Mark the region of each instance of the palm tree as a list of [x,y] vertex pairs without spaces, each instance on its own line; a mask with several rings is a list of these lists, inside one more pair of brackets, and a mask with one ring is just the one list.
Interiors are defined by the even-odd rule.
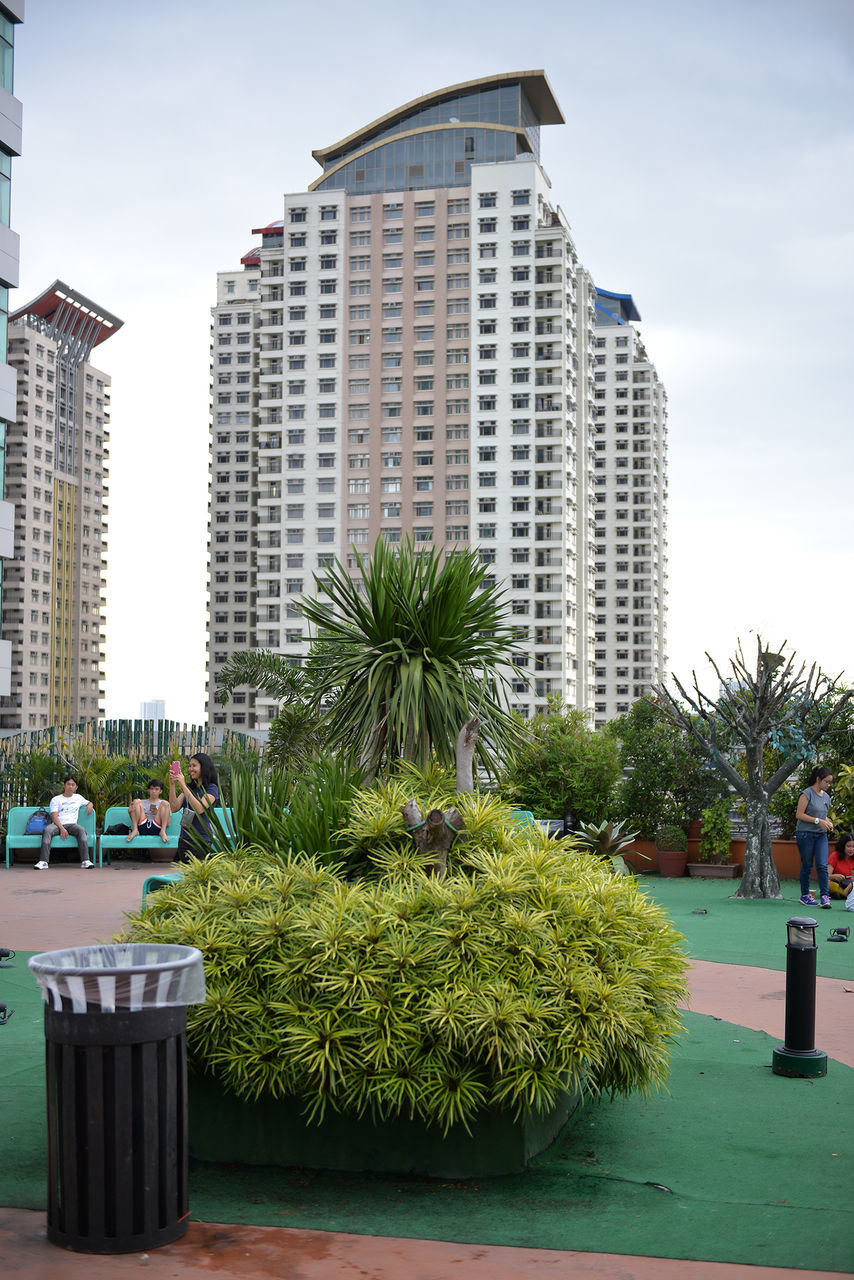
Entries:
[[443,764],[453,764],[456,738],[464,722],[475,714],[483,724],[483,741],[501,749],[519,732],[503,698],[509,685],[509,659],[518,647],[514,628],[504,621],[503,590],[483,583],[487,573],[476,552],[416,548],[409,540],[392,550],[380,539],[370,558],[354,554],[360,580],[354,580],[339,561],[314,578],[321,598],[301,600],[300,610],[317,635],[304,674],[326,706],[324,722],[329,743],[358,749],[361,762],[371,774],[401,757],[425,766],[432,750]]
[[217,699],[221,705],[226,705],[235,688],[244,683],[283,703],[305,700],[307,691],[304,676],[300,668],[291,664],[275,651],[262,649],[241,651],[232,654],[217,676]]
[[280,654],[271,650],[244,650],[232,654],[219,673],[217,680],[217,700],[225,706],[235,688],[247,684],[281,703],[279,713],[271,723],[265,757],[268,764],[285,773],[297,773],[305,762],[315,756],[325,743],[312,692],[302,669],[292,664]]

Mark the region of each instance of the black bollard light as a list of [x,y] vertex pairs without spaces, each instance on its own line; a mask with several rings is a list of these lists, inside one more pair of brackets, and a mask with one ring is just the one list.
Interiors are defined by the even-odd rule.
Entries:
[[791,1077],[812,1078],[824,1076],[827,1072],[827,1054],[815,1048],[815,1009],[817,948],[815,937],[817,920],[795,916],[787,921],[786,1003],[785,1008],[785,1044],[772,1052],[772,1068],[774,1073]]

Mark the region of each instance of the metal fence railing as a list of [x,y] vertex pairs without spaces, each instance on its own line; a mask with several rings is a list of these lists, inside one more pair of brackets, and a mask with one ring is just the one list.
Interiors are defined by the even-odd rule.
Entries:
[[103,804],[121,802],[107,798],[115,791],[122,796],[126,790],[138,790],[139,780],[146,772],[161,769],[165,761],[204,752],[221,761],[257,760],[259,741],[251,735],[174,721],[110,720],[72,725],[57,725],[0,738],[0,828],[4,828],[7,810],[14,805],[43,804],[61,789],[61,778],[66,769],[80,774],[80,791]]

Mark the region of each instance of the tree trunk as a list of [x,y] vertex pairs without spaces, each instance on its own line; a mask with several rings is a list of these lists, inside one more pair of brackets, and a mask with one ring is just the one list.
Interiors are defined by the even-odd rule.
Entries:
[[747,831],[744,867],[741,883],[735,898],[781,898],[781,894],[778,876],[773,857],[768,808],[768,798],[762,786],[753,784],[750,789],[746,802]]
[[410,799],[402,807],[401,811],[406,825],[420,852],[431,855],[434,860],[430,868],[431,874],[443,879],[447,871],[448,853],[453,842],[463,827],[463,819],[455,806],[446,811],[437,809],[431,810],[424,819],[415,799]]
[[480,733],[480,721],[476,718],[471,718],[463,727],[458,736],[456,744],[456,792],[472,792],[474,788],[474,767],[473,762],[475,749]]

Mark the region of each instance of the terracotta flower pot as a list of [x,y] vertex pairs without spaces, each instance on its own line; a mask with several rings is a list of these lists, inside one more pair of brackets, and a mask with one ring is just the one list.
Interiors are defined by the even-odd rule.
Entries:
[[688,855],[686,850],[658,850],[657,854],[659,874],[663,877],[681,877],[685,875]]
[[173,861],[176,852],[175,847],[164,844],[159,840],[157,845],[152,844],[144,851],[151,862],[162,863],[167,863]]

